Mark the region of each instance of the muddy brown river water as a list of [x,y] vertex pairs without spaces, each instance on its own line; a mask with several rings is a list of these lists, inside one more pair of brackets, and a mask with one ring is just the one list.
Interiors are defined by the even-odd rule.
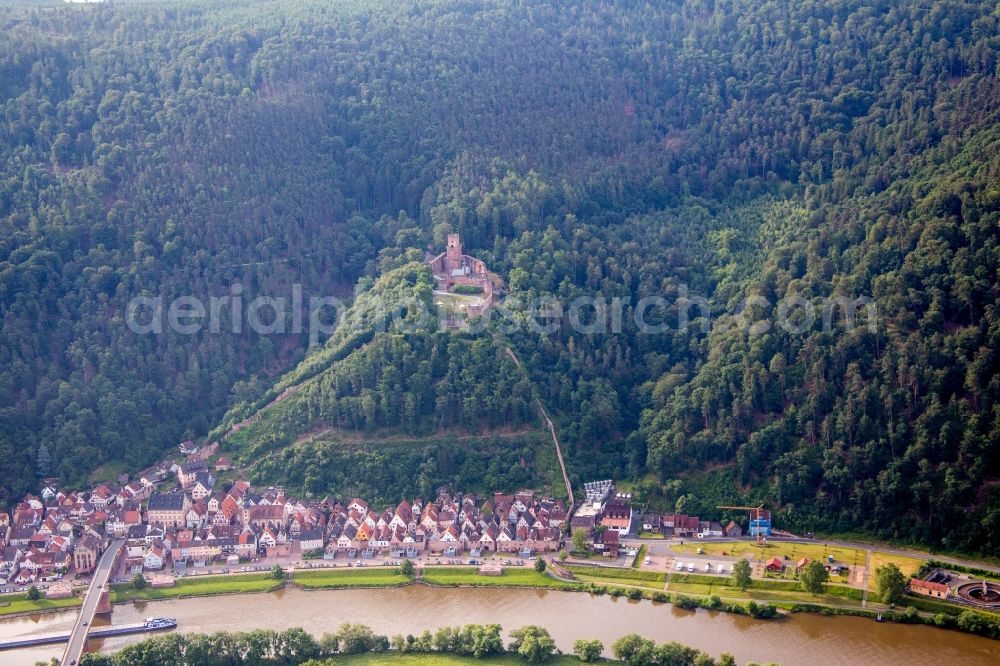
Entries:
[[[784,620],[760,621],[737,615],[704,611],[683,611],[666,604],[566,592],[534,590],[443,589],[414,584],[404,588],[364,590],[313,591],[286,589],[271,593],[157,601],[115,606],[110,622],[117,625],[153,616],[175,617],[179,623],[178,630],[186,632],[301,627],[318,636],[347,621],[366,624],[381,634],[416,633],[429,629],[471,623],[500,623],[506,632],[526,624],[545,625],[562,649],[568,651],[576,638],[599,638],[608,646],[622,635],[633,632],[658,641],[676,640],[716,655],[725,651],[735,655],[738,663],[777,661],[786,666],[864,665],[967,666],[1000,664],[1000,642],[925,626],[877,623],[868,619],[797,614]],[[0,637],[69,631],[74,617],[70,611],[53,614],[0,620]],[[9,666],[28,665],[60,655],[61,645],[0,652],[0,665]],[[88,649],[114,650],[145,637],[137,635],[90,642]]]

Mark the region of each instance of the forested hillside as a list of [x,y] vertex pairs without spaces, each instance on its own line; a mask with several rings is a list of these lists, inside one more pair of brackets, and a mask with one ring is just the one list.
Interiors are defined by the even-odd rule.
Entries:
[[317,496],[334,490],[390,503],[411,492],[429,497],[442,484],[488,493],[494,489],[540,485],[565,496],[556,468],[555,453],[547,433],[541,428],[530,382],[509,357],[500,339],[490,335],[464,335],[439,329],[432,313],[430,268],[423,263],[410,263],[386,273],[343,314],[343,323],[322,348],[316,349],[257,402],[237,404],[213,434],[255,483],[278,483]]
[[[758,499],[776,503],[780,522],[796,529],[856,530],[974,551],[1000,546],[1000,414],[997,348],[998,139],[1000,16],[992,2],[696,0],[550,3],[540,0],[185,2],[74,6],[4,3],[0,19],[0,483],[4,497],[25,492],[49,473],[75,484],[104,462],[143,465],[184,438],[220,434],[304,379],[308,384],[240,434],[239,449],[268,455],[260,469],[314,492],[340,491],[339,459],[346,443],[380,436],[451,437],[537,425],[525,391],[537,391],[558,422],[577,482],[596,474],[631,478],[645,498],[707,512],[719,500]],[[565,327],[552,335],[494,327],[478,335],[393,331],[360,338],[339,330],[325,346],[308,351],[305,334],[214,333],[135,335],[125,325],[125,307],[134,296],[222,295],[239,283],[247,295],[350,294],[421,282],[417,263],[451,231],[506,281],[511,298],[595,296],[622,299],[622,331],[582,334]],[[872,296],[879,325],[756,334],[726,326],[747,294],[764,296],[773,306],[753,313],[766,320],[783,297]],[[683,293],[712,299],[712,325],[649,335],[636,329],[632,308],[647,295],[674,301]],[[334,425],[342,441],[330,458],[302,454],[316,442],[281,448]],[[468,385],[492,378],[486,420],[469,428]],[[461,481],[453,466],[426,465],[425,483]],[[531,379],[513,373],[497,349],[514,347]],[[403,477],[370,482],[390,494],[406,485]],[[669,306],[649,316],[673,324],[679,312]]]

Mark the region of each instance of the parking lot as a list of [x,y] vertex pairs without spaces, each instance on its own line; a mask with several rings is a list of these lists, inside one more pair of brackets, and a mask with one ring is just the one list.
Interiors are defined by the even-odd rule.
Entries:
[[682,573],[689,574],[727,576],[732,575],[732,567],[735,559],[721,556],[697,553],[672,553],[667,544],[656,544],[659,548],[649,548],[638,566],[639,570],[655,571],[676,574]]
[[679,557],[670,561],[669,568],[669,572],[680,573],[695,573],[705,575],[724,575],[729,576],[732,572],[732,562],[713,559],[706,559],[694,557]]

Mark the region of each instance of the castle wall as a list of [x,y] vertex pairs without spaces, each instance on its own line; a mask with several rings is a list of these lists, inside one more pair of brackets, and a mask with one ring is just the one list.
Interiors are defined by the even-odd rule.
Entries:
[[[491,307],[494,301],[494,288],[489,276],[485,262],[469,255],[462,254],[462,248],[459,234],[449,234],[446,251],[427,261],[438,281],[438,288],[449,291],[456,285],[462,285],[479,287],[483,290],[482,303],[478,305],[469,306],[467,310],[467,316],[480,316]],[[455,270],[463,271],[465,274],[451,275]]]

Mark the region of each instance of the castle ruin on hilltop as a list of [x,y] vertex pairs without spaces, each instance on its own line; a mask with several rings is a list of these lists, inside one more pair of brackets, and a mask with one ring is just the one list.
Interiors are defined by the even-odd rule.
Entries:
[[481,316],[493,305],[494,291],[493,280],[488,272],[485,262],[472,256],[463,254],[460,234],[448,234],[446,250],[428,261],[434,275],[436,297],[450,295],[464,294],[468,296],[467,300],[457,304],[456,309],[467,317]]

